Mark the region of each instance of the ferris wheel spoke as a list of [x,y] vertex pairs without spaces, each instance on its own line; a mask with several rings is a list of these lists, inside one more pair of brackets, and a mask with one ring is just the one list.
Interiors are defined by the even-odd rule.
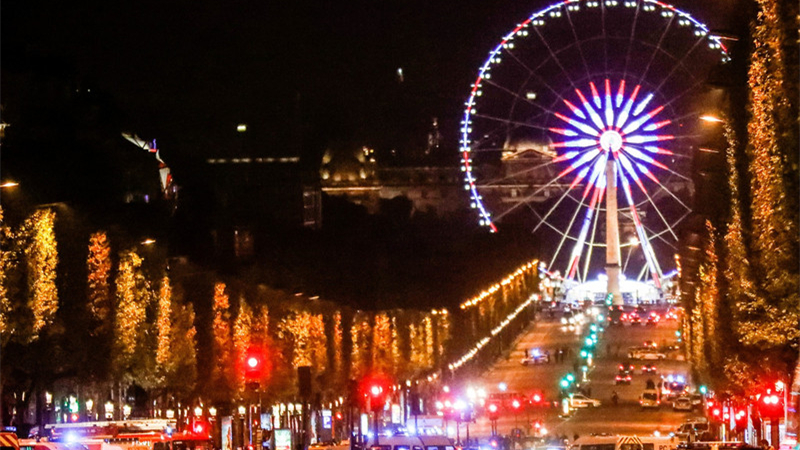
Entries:
[[[652,175],[647,167],[640,163],[634,161],[630,161],[630,166],[635,166],[638,171],[650,179],[662,190],[666,192],[677,202],[687,210],[691,212],[691,208],[688,206],[681,200],[656,177]],[[638,179],[638,176],[632,168],[631,170]],[[646,194],[647,190],[642,189]]]
[[[648,236],[649,236],[651,240],[657,239],[671,248],[676,249],[678,247],[673,243],[676,241],[672,241],[665,238],[664,235],[668,234],[667,230],[653,230],[648,227],[643,225],[648,232]],[[677,227],[681,223],[691,214],[691,211],[687,211],[677,219],[678,220],[673,221],[673,227]]]
[[548,166],[555,165],[555,164],[551,159],[550,161],[518,171],[500,178],[495,179],[487,183],[481,185],[484,186],[494,186],[499,184],[505,181],[514,180],[518,177],[529,174],[531,172],[537,171]]
[[[567,232],[563,233],[558,246],[552,257],[550,265],[551,267],[555,262],[555,260],[560,253],[567,236],[569,235],[568,231],[571,230],[582,207],[587,206],[587,215],[590,208],[582,200],[576,208],[566,228]],[[546,221],[557,205],[565,198],[569,191],[567,191],[559,200],[554,207],[550,209],[542,220]],[[571,268],[573,267],[569,267],[566,275],[567,279],[571,279]],[[579,236],[577,243],[573,244],[577,247],[580,243],[581,240]],[[535,233],[539,227],[537,226],[531,233]],[[572,266],[573,261],[570,261],[570,266]]]
[[510,95],[516,99],[521,100],[527,104],[535,107],[541,110],[545,113],[552,114],[555,112],[525,97],[521,96],[516,92],[497,83],[491,80],[485,80],[484,82]]
[[649,60],[643,72],[639,79],[639,85],[643,82],[651,66],[653,61],[659,50],[664,51],[661,50],[661,46],[671,26],[674,21],[675,16],[673,15],[667,23],[659,39],[657,44],[654,46],[655,50],[651,55]]
[[505,119],[488,115],[477,113],[474,114],[475,117],[489,120],[501,123],[508,125],[513,125],[539,130],[548,130],[548,128],[546,127],[530,123],[522,122],[509,119]]
[[665,107],[669,106],[681,99],[685,96],[691,93],[696,91],[698,87],[702,86],[707,81],[700,79],[694,83],[694,84],[687,88],[683,91],[669,99],[668,101],[664,103]]
[[660,287],[660,283],[661,271],[651,247],[633,200],[630,184],[623,171],[623,168],[619,161],[616,161],[617,168],[622,182],[623,191],[630,208],[631,214],[634,220],[634,225],[639,236],[639,240],[652,274],[657,287]]
[[[696,40],[690,49],[682,55],[672,67],[670,71],[662,80],[655,89],[655,91],[659,91],[679,68],[684,70],[691,75],[691,71],[686,67],[684,63],[687,59],[695,50],[705,39],[704,37],[700,37],[700,38]],[[674,56],[669,53],[665,52],[674,59]]]
[[577,35],[577,32],[570,13],[570,8],[566,8],[566,16],[569,23],[575,41],[575,45],[578,49],[581,59],[583,65],[585,70],[587,79],[589,79],[591,76],[587,61],[585,57],[581,43]]
[[[559,175],[554,178],[548,182],[541,186],[532,193],[528,195],[522,199],[516,204],[510,207],[499,214],[496,218],[498,220],[512,212],[521,205],[524,204],[528,205],[530,208],[529,202],[534,198],[540,193],[549,187],[553,185],[561,178],[565,175]],[[536,215],[540,218],[542,217],[539,214]]]
[[566,79],[575,90],[577,87],[557,56],[550,45],[547,41],[543,36],[537,27],[533,27],[540,40],[545,47],[549,51],[550,56],[553,60],[558,66]]
[[[649,193],[646,189],[642,188],[641,190],[649,202],[655,210],[667,229],[676,241],[678,239],[677,235],[672,228],[670,224],[666,219],[663,214],[658,207],[651,197]],[[641,186],[641,184],[638,180],[638,176],[635,172],[633,168],[622,164],[622,165],[628,173],[629,176],[633,177],[636,182]],[[633,206],[635,207],[635,203]]]
[[639,15],[641,7],[641,3],[637,2],[633,20],[631,30],[629,37],[624,66],[622,80],[625,80],[627,77],[627,71],[630,60],[630,56],[633,49],[633,40],[638,22]]
[[603,54],[604,71],[603,74],[607,78],[609,73],[608,68],[608,43],[606,27],[606,1],[600,1],[601,13],[601,18],[602,36],[604,56]]
[[589,271],[589,267],[591,260],[594,247],[591,243],[596,242],[596,236],[597,226],[599,219],[601,209],[601,205],[603,200],[602,195],[604,191],[601,191],[600,196],[596,205],[596,213],[594,217],[594,222],[592,226],[592,236],[589,242],[590,242],[587,249],[587,256],[584,263],[584,275],[585,279],[588,278]]
[[[549,217],[553,212],[566,197],[570,195],[570,191],[569,188],[549,210],[545,215],[542,220],[546,222]],[[535,226],[531,233],[535,233],[541,225],[541,221],[540,223]],[[555,179],[559,178],[566,174],[563,172]],[[584,205],[583,200],[580,201],[579,207]],[[575,181],[572,187],[574,187]]]
[[522,61],[515,52],[508,48],[504,48],[503,51],[507,54],[512,57],[512,59],[528,72],[529,75],[533,77],[555,96],[560,99],[563,100],[564,97],[538,74],[538,69],[542,67],[548,60],[547,58],[535,68],[531,68]]

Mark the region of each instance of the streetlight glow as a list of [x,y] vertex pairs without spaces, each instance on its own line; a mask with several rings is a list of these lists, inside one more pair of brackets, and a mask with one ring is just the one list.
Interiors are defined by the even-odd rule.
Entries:
[[721,118],[711,115],[706,114],[708,115],[704,115],[700,116],[700,119],[707,122],[714,123],[720,123],[724,122]]

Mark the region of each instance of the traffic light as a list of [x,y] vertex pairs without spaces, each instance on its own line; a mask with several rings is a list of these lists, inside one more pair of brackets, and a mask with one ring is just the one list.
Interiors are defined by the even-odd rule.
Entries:
[[391,384],[388,380],[378,376],[372,376],[372,377],[362,380],[361,390],[363,394],[363,397],[372,411],[379,411],[383,410],[387,399],[391,392]]
[[499,417],[499,408],[497,404],[495,403],[489,403],[487,406],[487,410],[489,419],[493,421],[498,419]]
[[514,400],[513,398],[511,405],[515,410],[519,410],[522,405],[521,401],[520,400],[515,398]]
[[250,384],[254,383],[256,387],[263,377],[264,375],[264,371],[265,359],[263,351],[259,348],[251,347],[246,351],[244,361],[244,374],[246,383]]
[[758,409],[761,416],[765,418],[778,418],[784,416],[784,405],[782,396],[775,393],[769,389],[758,397]]
[[711,414],[711,419],[716,422],[721,423],[722,421],[722,408],[718,405],[717,405],[710,410]]
[[195,420],[191,428],[191,430],[195,435],[200,436],[209,436],[211,428],[209,422],[203,419],[195,419]]
[[745,430],[747,426],[747,415],[744,409],[741,408],[733,411],[734,417],[735,428],[738,430]]

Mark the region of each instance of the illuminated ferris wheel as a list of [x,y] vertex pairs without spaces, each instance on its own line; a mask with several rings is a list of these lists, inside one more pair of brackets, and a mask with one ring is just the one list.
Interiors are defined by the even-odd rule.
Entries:
[[490,52],[471,88],[462,120],[460,149],[464,182],[480,224],[495,232],[509,227],[531,232],[541,247],[541,255],[551,255],[548,268],[559,270],[567,280],[583,281],[603,270],[606,260],[609,227],[602,226],[612,216],[617,217],[620,247],[625,261],[623,268],[629,278],[651,276],[657,286],[663,277],[662,267],[670,266],[678,236],[677,227],[689,217],[692,192],[691,163],[703,143],[699,120],[715,94],[708,81],[729,58],[725,48],[703,23],[671,5],[651,0],[567,0],[540,10],[516,26]]

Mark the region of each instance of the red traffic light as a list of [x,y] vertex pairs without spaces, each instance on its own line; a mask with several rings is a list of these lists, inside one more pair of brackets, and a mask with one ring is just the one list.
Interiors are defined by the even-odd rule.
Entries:
[[490,420],[497,420],[499,415],[499,406],[495,403],[489,403],[487,406],[488,415]]
[[778,396],[774,394],[770,395],[766,395],[762,397],[762,402],[767,405],[776,405],[778,404],[780,400]]
[[784,415],[784,406],[783,397],[774,393],[769,390],[766,393],[759,396],[758,409],[761,416],[768,418],[776,418]]
[[246,352],[244,356],[243,369],[245,380],[249,383],[257,383],[265,376],[265,356],[263,351],[259,348],[251,347]]
[[516,399],[515,398],[512,402],[512,406],[514,409],[518,409],[520,408],[522,404],[521,404],[520,400]]
[[532,400],[536,403],[538,403],[542,401],[542,397],[539,393],[533,395]]
[[364,406],[368,406],[371,410],[382,410],[384,407],[388,396],[391,395],[391,387],[393,383],[387,378],[377,375],[374,375],[362,380],[360,384],[360,390],[362,401],[364,401]]

